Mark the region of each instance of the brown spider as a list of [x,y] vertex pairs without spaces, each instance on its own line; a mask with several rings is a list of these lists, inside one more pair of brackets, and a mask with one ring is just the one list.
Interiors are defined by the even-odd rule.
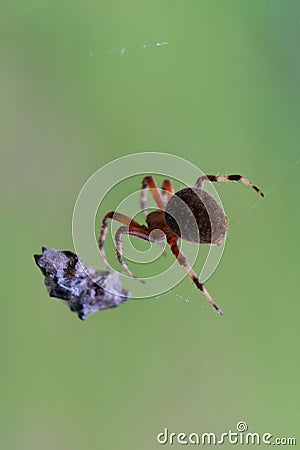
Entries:
[[[143,179],[141,194],[141,208],[148,226],[142,225],[124,214],[112,211],[107,213],[103,219],[99,240],[99,249],[104,261],[108,266],[104,248],[104,244],[107,232],[109,219],[113,219],[123,224],[117,231],[115,237],[117,257],[124,270],[132,277],[138,279],[128,267],[123,258],[122,251],[122,235],[125,234],[137,237],[151,242],[166,239],[169,246],[180,265],[184,267],[194,283],[220,315],[224,315],[216,304],[187,261],[177,244],[179,239],[201,244],[215,244],[220,245],[225,239],[227,228],[227,220],[222,209],[214,199],[203,190],[204,181],[208,180],[212,182],[233,181],[239,181],[255,190],[264,198],[264,195],[255,185],[240,175],[229,175],[223,176],[203,175],[196,182],[195,187],[188,187],[174,193],[172,181],[168,179],[163,182],[162,189],[160,190],[153,176],[148,176]],[[158,208],[147,215],[146,208],[146,200],[148,187]]]

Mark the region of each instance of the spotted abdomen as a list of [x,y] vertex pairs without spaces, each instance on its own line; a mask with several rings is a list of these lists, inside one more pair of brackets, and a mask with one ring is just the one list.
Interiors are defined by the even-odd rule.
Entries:
[[219,244],[225,239],[227,228],[227,221],[223,210],[219,204],[206,192],[199,188],[189,187],[181,190],[174,194],[167,203],[165,210],[165,220],[169,228],[180,238],[187,241],[204,244]]

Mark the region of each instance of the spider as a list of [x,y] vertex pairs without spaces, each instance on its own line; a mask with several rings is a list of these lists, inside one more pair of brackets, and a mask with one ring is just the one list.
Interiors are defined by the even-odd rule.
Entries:
[[[198,178],[194,187],[186,187],[175,193],[172,182],[169,178],[164,181],[160,190],[153,176],[147,176],[143,179],[142,184],[140,203],[147,225],[142,225],[124,214],[113,211],[106,213],[103,219],[99,240],[99,249],[104,262],[108,266],[104,248],[104,244],[108,228],[108,223],[111,218],[123,224],[116,232],[115,238],[117,258],[124,270],[132,277],[140,281],[129,268],[124,260],[122,253],[122,235],[127,234],[151,242],[166,239],[171,251],[176,258],[179,264],[183,266],[196,286],[220,315],[224,315],[189,264],[186,258],[178,246],[179,239],[201,244],[215,244],[219,245],[225,240],[227,229],[227,219],[221,207],[203,188],[205,181],[217,182],[238,181],[254,189],[260,196],[264,197],[262,191],[241,175],[227,175],[223,176],[205,175]],[[146,210],[147,190],[149,189],[158,208],[148,214]]]

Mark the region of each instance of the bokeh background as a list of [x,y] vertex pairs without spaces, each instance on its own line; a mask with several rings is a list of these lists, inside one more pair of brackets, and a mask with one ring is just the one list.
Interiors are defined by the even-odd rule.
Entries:
[[[300,6],[297,0],[209,1],[122,2],[84,1],[65,2],[29,0],[25,2],[2,2],[0,19],[1,29],[1,224],[2,248],[1,281],[1,450],[62,450],[131,449],[150,450],[157,447],[156,436],[166,427],[172,432],[225,432],[236,427],[236,421],[246,420],[250,431],[269,432],[276,436],[296,436],[299,429],[299,193],[299,90]],[[99,312],[83,323],[62,304],[48,297],[41,274],[31,256],[45,246],[73,250],[71,226],[73,207],[81,187],[95,170],[117,157],[143,151],[166,152],[186,158],[208,173],[240,173],[252,179],[267,195],[261,202],[254,192],[239,184],[216,185],[230,221],[228,240],[220,266],[206,286],[225,312],[224,318],[218,317],[187,279],[158,299],[133,300],[118,309]],[[111,202],[121,202],[124,191],[113,194]],[[138,189],[136,178],[125,189]],[[141,267],[140,274],[147,274],[147,267]]]

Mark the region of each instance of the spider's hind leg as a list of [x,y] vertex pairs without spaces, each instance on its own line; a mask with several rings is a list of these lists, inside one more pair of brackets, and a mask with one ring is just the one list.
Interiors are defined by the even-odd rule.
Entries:
[[250,187],[256,191],[260,196],[264,197],[264,195],[262,191],[256,186],[247,179],[243,177],[240,175],[235,174],[233,175],[226,175],[222,176],[216,175],[204,175],[198,178],[196,182],[196,187],[201,188],[203,187],[205,181],[210,180],[208,181],[215,182],[236,181],[238,181]]
[[190,277],[197,287],[199,289],[209,302],[215,309],[218,313],[218,314],[223,315],[223,313],[221,310],[214,301],[204,286],[204,284],[200,282],[199,278],[188,263],[185,256],[180,250],[177,244],[177,238],[172,237],[172,238],[168,240],[171,250],[174,255],[179,263],[179,264],[183,265],[187,272]]

